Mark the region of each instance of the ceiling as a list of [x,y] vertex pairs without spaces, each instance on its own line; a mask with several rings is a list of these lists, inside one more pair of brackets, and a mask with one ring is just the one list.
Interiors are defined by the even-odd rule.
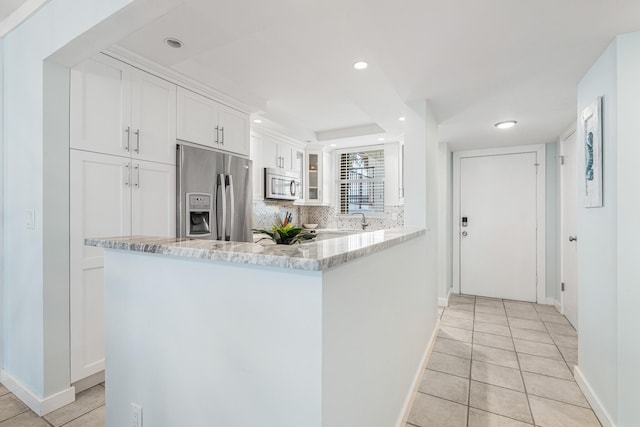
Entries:
[[[576,119],[576,88],[580,79],[617,34],[640,30],[640,2],[636,0],[483,0],[398,0],[394,1],[368,0],[186,0],[180,7],[121,41],[119,45],[255,107],[253,115],[262,117],[264,125],[277,125],[292,137],[316,142],[318,133],[353,127],[365,129],[380,126],[389,140],[401,137],[405,123],[398,121],[412,101],[428,99],[440,124],[440,141],[449,143],[454,150],[553,142]],[[516,119],[518,126],[506,131],[493,128],[496,121]],[[162,41],[173,36],[185,43],[182,49],[168,48]],[[351,65],[361,59],[370,65],[365,71],[356,71]],[[371,136],[373,142],[382,137],[379,133]]]
[[2,0],[0,3],[0,22],[6,19],[10,15],[24,4],[27,0]]

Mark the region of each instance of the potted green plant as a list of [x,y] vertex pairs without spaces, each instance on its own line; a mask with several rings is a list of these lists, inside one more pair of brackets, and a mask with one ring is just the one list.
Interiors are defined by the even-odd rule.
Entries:
[[286,244],[290,245],[296,243],[300,243],[307,240],[313,239],[317,235],[310,233],[304,232],[302,227],[292,225],[291,223],[284,225],[274,225],[271,230],[272,231],[261,229],[253,229],[254,232],[266,234],[277,244]]

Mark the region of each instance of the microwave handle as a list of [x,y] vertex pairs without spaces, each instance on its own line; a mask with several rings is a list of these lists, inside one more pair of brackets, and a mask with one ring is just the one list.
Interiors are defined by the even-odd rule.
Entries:
[[230,241],[233,233],[234,225],[235,209],[234,192],[233,183],[233,179],[232,175],[227,175],[226,180],[227,189],[229,196],[229,207],[230,211],[229,220],[228,234],[225,236],[225,240]]
[[296,182],[295,180],[291,180],[289,190],[290,188],[290,192],[291,196],[296,196],[297,189],[296,186]]
[[225,240],[226,213],[226,197],[225,178],[224,174],[219,174],[217,180],[217,197],[220,201],[220,204],[216,203],[216,217],[218,228],[218,235],[216,236],[217,240]]

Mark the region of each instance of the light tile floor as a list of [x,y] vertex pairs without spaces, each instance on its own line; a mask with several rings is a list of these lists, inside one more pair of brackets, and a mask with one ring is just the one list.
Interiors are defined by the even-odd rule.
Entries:
[[4,387],[0,384],[0,427],[101,427],[105,427],[104,385],[98,385],[79,393],[76,397],[76,401],[44,416],[39,417]]
[[[599,422],[576,384],[571,369],[577,362],[577,334],[565,318],[552,306],[453,294],[449,307],[440,310],[441,328],[422,380],[406,427],[524,427],[528,426],[553,427],[601,427]],[[0,384],[0,427],[105,427],[104,385],[98,385],[78,394],[76,401],[41,418],[34,413]]]
[[599,422],[573,378],[573,366],[577,364],[578,336],[572,326],[553,306],[462,295],[452,295],[449,307],[440,310],[441,328],[422,379],[406,427],[524,427],[529,426],[552,427],[601,427]]

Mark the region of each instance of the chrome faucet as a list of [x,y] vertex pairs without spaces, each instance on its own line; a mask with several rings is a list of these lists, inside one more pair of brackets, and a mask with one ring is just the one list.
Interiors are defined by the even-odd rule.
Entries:
[[356,212],[351,214],[356,215],[362,215],[362,220],[361,222],[362,230],[366,230],[366,227],[370,224],[366,222],[366,217],[364,213],[360,212]]

